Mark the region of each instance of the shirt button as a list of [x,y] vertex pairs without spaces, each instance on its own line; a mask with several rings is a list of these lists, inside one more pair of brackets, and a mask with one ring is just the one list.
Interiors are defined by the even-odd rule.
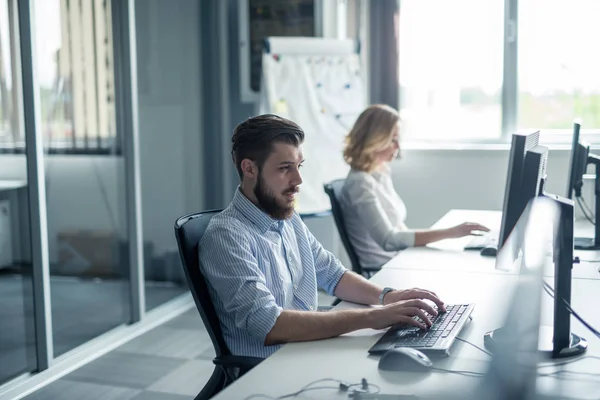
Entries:
[[296,284],[293,285],[294,289],[298,290],[296,289],[298,289],[298,285]]
[[309,310],[313,310],[315,308],[313,306],[309,306]]

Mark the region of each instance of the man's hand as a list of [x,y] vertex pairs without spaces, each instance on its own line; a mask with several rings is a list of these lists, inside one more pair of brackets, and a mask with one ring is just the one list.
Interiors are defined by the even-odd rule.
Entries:
[[383,300],[385,305],[403,301],[416,299],[421,300],[426,299],[431,301],[436,304],[436,305],[441,312],[446,312],[445,307],[443,302],[439,298],[436,293],[424,289],[416,288],[411,288],[413,289],[397,290],[390,292],[385,295]]
[[472,234],[473,231],[481,231],[488,232],[489,228],[486,227],[477,223],[466,222],[464,223],[447,229],[447,238],[458,238]]
[[[382,329],[399,323],[407,324],[424,329],[429,328],[432,324],[426,313],[436,316],[438,312],[430,305],[423,300],[415,299],[403,300],[392,303],[379,308],[372,309],[370,312],[371,320],[371,327],[374,329]],[[412,318],[417,315],[424,323]]]

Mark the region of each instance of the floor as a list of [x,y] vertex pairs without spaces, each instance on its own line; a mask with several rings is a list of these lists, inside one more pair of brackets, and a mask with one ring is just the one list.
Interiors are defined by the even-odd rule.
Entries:
[[[215,355],[210,340],[195,308],[185,313],[133,340],[27,397],[26,400],[47,400],[51,399],[72,400],[186,400],[192,399],[198,394],[213,371],[212,359]],[[334,298],[319,292],[319,305],[330,305]]]
[[[85,280],[51,276],[50,280],[53,330],[55,355],[60,355],[121,324],[129,319],[128,299],[128,286],[127,281]],[[33,303],[31,292],[31,280],[20,275],[1,271],[0,276],[0,354],[0,382],[3,382],[23,372],[32,370],[36,367],[35,354]],[[180,286],[172,285],[146,283],[146,309],[151,309],[183,293],[186,289]]]

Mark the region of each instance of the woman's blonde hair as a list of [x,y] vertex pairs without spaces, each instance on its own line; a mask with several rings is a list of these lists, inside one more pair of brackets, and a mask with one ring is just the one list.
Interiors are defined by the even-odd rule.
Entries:
[[395,130],[398,125],[399,119],[399,115],[397,111],[391,107],[383,104],[376,104],[370,106],[361,113],[351,130],[345,139],[345,148],[343,154],[344,160],[354,169],[365,171],[370,173],[377,168],[374,153],[383,149],[391,144]]

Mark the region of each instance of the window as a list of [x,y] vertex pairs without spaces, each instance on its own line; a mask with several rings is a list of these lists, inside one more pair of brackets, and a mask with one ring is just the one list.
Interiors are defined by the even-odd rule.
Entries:
[[[35,372],[38,360],[36,351],[37,339],[35,332],[35,314],[40,312],[35,301],[39,293],[33,291],[32,266],[31,227],[27,219],[21,218],[29,212],[29,199],[26,193],[27,168],[26,157],[22,155],[16,157],[0,154],[0,295],[2,299],[0,312],[0,386],[21,374]],[[14,39],[18,24],[18,15],[15,0],[0,0],[0,149],[4,146],[20,141],[19,145],[24,147],[23,138],[14,136],[19,132],[17,117],[23,110],[22,102],[16,96],[16,90],[21,84],[20,76],[12,75],[18,70],[19,60],[13,58],[14,47],[17,43]]]
[[600,2],[596,0],[574,0],[567,2],[560,0],[520,0],[519,5],[518,117],[518,126],[523,129],[536,128],[551,133],[564,133],[570,136],[574,118],[582,118],[582,130],[600,130],[600,54],[597,50],[599,35],[597,23],[600,18]]
[[19,129],[18,110],[20,103],[18,96],[18,86],[14,83],[19,81],[16,72],[18,71],[17,62],[17,58],[14,53],[17,44],[13,32],[16,28],[13,16],[9,14],[9,9],[6,1],[2,1],[0,9],[0,152],[6,152],[16,146],[24,148],[24,139]]
[[[89,1],[46,0],[35,2],[35,17],[36,31],[41,33],[36,37],[36,60],[40,99],[41,131],[46,154],[112,154],[120,152],[120,144],[116,133],[115,102],[111,24],[109,1]],[[23,129],[19,129],[18,117],[13,110],[19,89],[12,84],[18,66],[12,65],[14,46],[10,46],[8,25],[5,21],[7,16],[0,13],[0,153],[24,153]]]
[[494,142],[505,141],[514,130],[541,129],[545,141],[569,143],[574,119],[582,119],[582,134],[600,133],[600,55],[595,49],[599,35],[596,28],[600,15],[600,0],[575,0],[568,2],[561,0],[459,0],[452,2],[440,0],[401,0],[398,20],[400,111],[403,122],[403,138],[408,141],[443,141]]
[[400,109],[404,139],[429,140],[478,139],[496,139],[500,138],[503,41],[503,11],[504,5],[502,0],[475,0],[443,1],[402,0],[400,7],[399,30],[399,61]]

